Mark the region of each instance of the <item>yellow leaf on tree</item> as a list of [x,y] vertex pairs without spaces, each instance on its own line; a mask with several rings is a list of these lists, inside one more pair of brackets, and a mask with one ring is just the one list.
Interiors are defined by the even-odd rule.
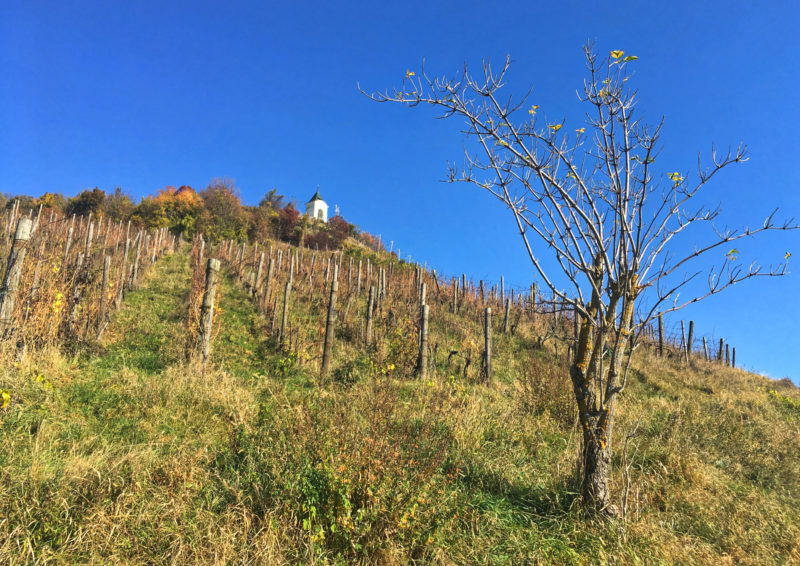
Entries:
[[529,109],[528,113],[531,115],[535,115],[537,110],[539,107],[538,105],[534,105]]
[[557,131],[562,128],[562,124],[555,124],[557,125],[552,125],[548,126],[553,132]]
[[411,76],[415,76],[415,73],[413,71],[407,70],[406,73],[406,78],[410,78]]
[[615,59],[619,59],[624,55],[624,51],[620,50],[615,50],[610,52],[611,56]]
[[576,129],[576,131],[579,135],[585,132],[585,128],[578,128],[580,129]]

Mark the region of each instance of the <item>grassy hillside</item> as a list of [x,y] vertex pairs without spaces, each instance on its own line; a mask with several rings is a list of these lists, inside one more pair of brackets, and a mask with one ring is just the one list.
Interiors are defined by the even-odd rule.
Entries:
[[518,324],[513,335],[495,331],[495,377],[488,385],[480,379],[481,320],[467,303],[456,314],[447,310],[447,290],[428,290],[432,298],[431,342],[434,347],[433,375],[424,381],[412,378],[417,340],[413,304],[397,294],[382,307],[375,347],[363,346],[364,296],[342,293],[332,375],[320,380],[319,365],[326,301],[323,276],[299,286],[291,305],[290,346],[282,352],[271,330],[273,322],[224,268],[210,366],[184,360],[192,267],[186,251],[159,259],[138,290],[129,294],[99,343],[90,344],[72,358],[53,348],[1,362],[0,387],[11,392],[11,401],[0,413],[0,563],[305,564],[508,564],[661,563],[800,564],[800,395],[794,386],[696,359],[691,368],[642,350],[620,406],[615,431],[615,492],[626,519],[613,522],[588,519],[579,507],[577,466],[579,443],[564,345],[549,337],[546,316]]

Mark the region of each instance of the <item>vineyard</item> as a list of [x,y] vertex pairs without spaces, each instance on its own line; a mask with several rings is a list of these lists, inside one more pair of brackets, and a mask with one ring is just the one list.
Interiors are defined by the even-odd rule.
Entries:
[[614,478],[621,518],[612,522],[587,517],[579,504],[580,437],[569,369],[577,331],[574,313],[533,286],[522,290],[459,276],[449,278],[350,240],[336,253],[274,242],[209,244],[200,236],[186,243],[163,229],[149,231],[101,218],[18,213],[13,207],[2,220],[3,283],[0,322],[3,334],[0,481],[0,560],[4,563],[233,563],[516,564],[541,563],[726,563],[781,564],[800,560],[800,396],[789,380],[776,382],[735,368],[735,349],[694,337],[694,322],[680,334],[665,332],[662,322],[648,331],[634,357],[633,374],[618,409]]

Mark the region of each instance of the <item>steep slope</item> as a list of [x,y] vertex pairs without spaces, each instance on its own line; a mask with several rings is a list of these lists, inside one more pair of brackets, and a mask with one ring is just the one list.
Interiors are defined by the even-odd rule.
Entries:
[[[299,269],[290,303],[287,346],[279,348],[272,311],[282,297],[284,280],[277,270],[270,301],[254,300],[234,281],[251,273],[233,260],[223,271],[210,366],[183,360],[191,267],[185,251],[164,257],[111,323],[102,343],[71,360],[56,352],[36,353],[2,366],[2,386],[13,391],[13,402],[0,414],[4,450],[0,455],[0,561],[7,563],[409,563],[725,563],[780,564],[800,561],[800,396],[794,386],[694,359],[691,368],[642,350],[617,415],[614,488],[627,519],[609,524],[585,518],[577,498],[578,435],[566,368],[566,350],[548,317],[519,315],[513,334],[494,327],[494,380],[481,380],[482,310],[467,297],[451,310],[451,287],[430,285],[432,372],[425,381],[413,378],[417,344],[415,289],[408,266],[394,264],[387,298],[376,316],[374,345],[364,346],[366,288],[357,293],[343,266],[333,369],[329,378],[319,378],[319,367],[328,295],[321,252],[311,277]],[[388,268],[394,259],[351,249],[348,256]]]

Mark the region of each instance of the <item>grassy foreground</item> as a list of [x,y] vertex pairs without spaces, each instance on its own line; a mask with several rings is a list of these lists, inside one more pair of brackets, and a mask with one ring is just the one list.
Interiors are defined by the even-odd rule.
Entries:
[[[204,372],[183,360],[190,269],[185,254],[172,254],[159,261],[139,291],[129,294],[101,342],[72,358],[53,350],[1,363],[0,386],[12,392],[11,402],[0,414],[0,564],[199,564],[348,564],[531,564],[660,563],[773,564],[800,563],[800,396],[792,384],[766,380],[743,371],[697,362],[692,370],[642,352],[617,415],[614,487],[627,518],[613,523],[589,520],[580,510],[576,473],[579,439],[565,367],[547,350],[534,348],[519,337],[498,338],[495,382],[487,386],[444,367],[429,381],[408,380],[384,352],[369,352],[342,336],[332,380],[319,381],[316,360],[279,355],[249,299],[226,278],[222,287],[213,365]],[[432,326],[432,339],[443,345],[470,338],[478,329]],[[387,335],[383,350],[405,344]]]

